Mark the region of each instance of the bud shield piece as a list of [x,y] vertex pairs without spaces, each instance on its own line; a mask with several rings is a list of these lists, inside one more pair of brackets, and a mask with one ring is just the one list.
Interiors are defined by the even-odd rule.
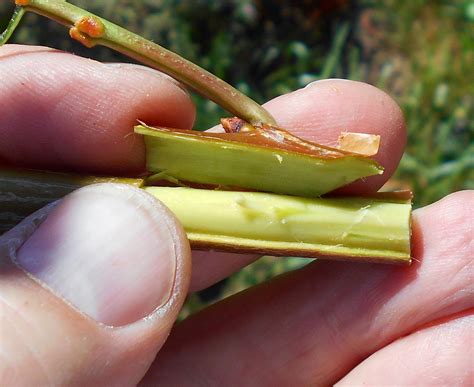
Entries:
[[235,187],[259,191],[278,193],[307,197],[317,197],[361,178],[382,173],[383,169],[373,159],[311,144],[314,148],[311,153],[305,149],[297,151],[286,143],[284,147],[276,147],[275,142],[251,142],[243,138],[253,136],[252,132],[218,134],[184,130],[171,130],[163,128],[152,128],[141,125],[135,128],[135,132],[144,135],[147,149],[147,171],[154,173],[163,173],[180,181],[229,187]]

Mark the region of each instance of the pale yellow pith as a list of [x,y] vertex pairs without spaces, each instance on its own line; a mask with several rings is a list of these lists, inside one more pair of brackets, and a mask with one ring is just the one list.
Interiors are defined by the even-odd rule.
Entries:
[[403,201],[383,201],[374,199],[354,198],[311,199],[262,193],[200,190],[188,188],[147,187],[146,190],[164,203],[177,217],[183,225],[190,240],[205,243],[222,244],[264,249],[299,250],[303,252],[314,251],[329,255],[340,255],[362,257],[384,257],[395,260],[410,260],[410,220],[411,204]]

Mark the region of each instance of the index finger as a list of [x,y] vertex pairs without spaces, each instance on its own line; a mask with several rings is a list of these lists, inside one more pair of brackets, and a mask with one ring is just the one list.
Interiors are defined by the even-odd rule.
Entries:
[[132,175],[143,172],[145,168],[145,147],[141,138],[133,134],[133,127],[139,119],[151,124],[189,129],[193,124],[195,112],[190,96],[173,80],[156,71],[133,65],[109,65],[43,47],[7,45],[0,48],[0,162],[19,167],[72,171],[91,174]]

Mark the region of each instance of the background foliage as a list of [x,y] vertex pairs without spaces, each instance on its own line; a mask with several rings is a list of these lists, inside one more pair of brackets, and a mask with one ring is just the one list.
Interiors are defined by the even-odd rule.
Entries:
[[[408,146],[397,174],[389,183],[390,188],[410,188],[415,192],[415,206],[430,204],[453,191],[474,187],[474,119],[474,0],[417,0],[407,1],[385,0],[302,0],[298,1],[272,0],[103,0],[99,2],[76,0],[70,1],[159,43],[204,67],[234,85],[260,102],[301,87],[317,79],[336,77],[365,81],[385,90],[397,100],[405,113],[409,132]],[[30,14],[13,39],[18,43],[48,45],[104,61],[125,61],[123,57],[103,48],[87,50],[69,39],[63,27]],[[307,261],[297,259],[277,260],[268,257],[248,267],[227,281],[222,291],[218,285],[207,292],[192,296],[185,309],[185,314],[199,308],[217,293],[226,295],[285,271],[299,267]],[[214,125],[224,113],[211,102],[196,98],[198,113],[196,128],[203,129]],[[5,25],[11,14],[11,2],[1,2],[0,7],[0,26]]]

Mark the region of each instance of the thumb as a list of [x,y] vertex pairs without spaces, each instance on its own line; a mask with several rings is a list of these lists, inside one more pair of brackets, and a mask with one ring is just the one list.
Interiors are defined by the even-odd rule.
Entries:
[[0,238],[0,385],[123,385],[136,384],[143,376],[168,335],[187,293],[191,271],[190,249],[183,230],[171,212],[152,197],[138,189],[122,185],[100,184],[78,190],[56,204],[39,211]]

